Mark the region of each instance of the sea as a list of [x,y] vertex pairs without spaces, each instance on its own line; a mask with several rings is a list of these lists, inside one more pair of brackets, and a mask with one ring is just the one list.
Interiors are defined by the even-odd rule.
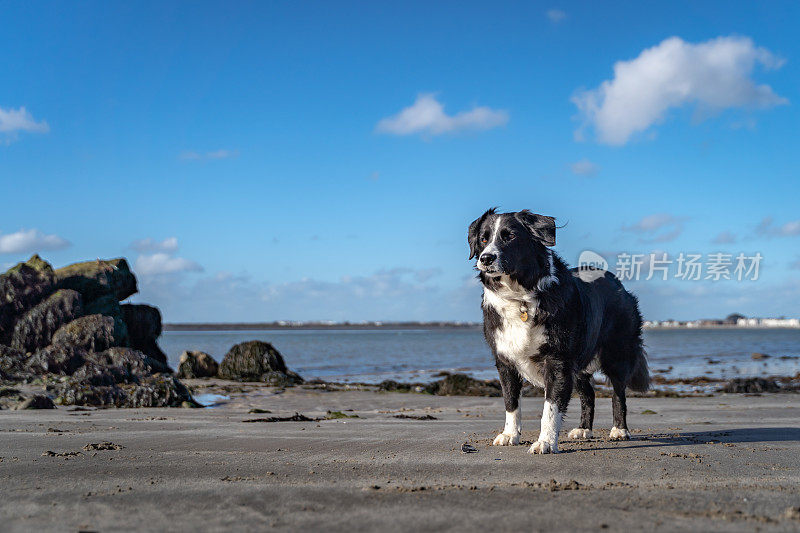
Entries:
[[[179,357],[184,350],[201,350],[220,361],[234,344],[252,340],[270,342],[283,356],[288,367],[307,379],[319,378],[325,381],[375,383],[388,379],[404,382],[422,383],[436,379],[441,372],[462,372],[480,379],[496,378],[492,355],[479,328],[438,328],[434,329],[314,330],[198,331],[165,331],[159,341],[173,368],[177,368]],[[794,376],[800,372],[800,329],[743,329],[737,328],[677,329],[648,329],[643,333],[651,371],[667,378],[685,378],[704,377],[721,379],[764,376]],[[753,357],[754,353],[768,356],[763,358]]]

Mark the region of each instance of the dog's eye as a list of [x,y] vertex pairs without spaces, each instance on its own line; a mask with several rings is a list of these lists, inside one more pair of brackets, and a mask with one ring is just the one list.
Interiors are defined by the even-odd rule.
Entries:
[[514,238],[514,234],[511,232],[506,230],[502,230],[500,235],[502,240],[505,241],[509,241]]
[[481,242],[485,244],[486,243],[488,242],[488,239],[484,237],[484,238],[481,239]]

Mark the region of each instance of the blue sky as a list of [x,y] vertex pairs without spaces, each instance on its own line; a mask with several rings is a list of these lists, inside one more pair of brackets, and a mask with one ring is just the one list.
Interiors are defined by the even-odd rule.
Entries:
[[582,250],[595,250],[611,260],[618,253],[760,253],[764,256],[758,281],[643,281],[628,283],[640,297],[646,319],[694,318],[729,314],[797,316],[800,293],[799,151],[797,145],[800,43],[795,36],[800,7],[797,3],[674,2],[667,5],[521,2],[489,7],[482,3],[208,3],[3,2],[0,82],[0,180],[7,195],[0,214],[0,267],[39,252],[57,266],[88,258],[125,255],[136,268],[142,292],[135,299],[160,305],[167,321],[479,319],[479,296],[465,242],[467,225],[489,206],[551,214],[563,224],[555,250],[573,264]]

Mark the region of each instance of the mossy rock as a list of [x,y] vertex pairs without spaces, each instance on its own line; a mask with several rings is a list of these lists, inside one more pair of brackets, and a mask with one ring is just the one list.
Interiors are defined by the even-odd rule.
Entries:
[[84,296],[85,301],[89,302],[110,294],[115,296],[118,302],[124,300],[137,292],[137,284],[135,276],[131,271],[127,262],[123,257],[109,260],[96,260],[73,264],[56,270],[55,274],[56,282],[60,288],[66,288],[76,290]]
[[79,318],[59,328],[52,337],[52,344],[58,346],[72,346],[84,349],[91,352],[99,352],[115,346],[124,345],[127,340],[127,333],[124,322],[117,322],[111,317],[95,314]]
[[37,304],[52,293],[55,287],[55,277],[52,267],[35,254],[27,261],[16,265],[0,276],[0,344],[10,345],[13,332],[14,324],[20,315]]
[[259,381],[281,386],[302,383],[303,379],[295,373],[288,370],[282,356],[271,344],[261,341],[250,341],[233,346],[225,356],[219,367],[219,377],[224,379],[255,382]]
[[12,347],[23,352],[31,352],[49,345],[53,334],[62,326],[81,316],[83,312],[81,295],[76,291],[67,289],[57,291],[25,313],[15,324],[11,342]]

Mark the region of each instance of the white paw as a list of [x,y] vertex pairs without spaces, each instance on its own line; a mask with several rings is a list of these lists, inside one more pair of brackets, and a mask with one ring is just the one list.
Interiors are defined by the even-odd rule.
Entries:
[[612,427],[609,434],[609,438],[612,440],[630,440],[630,432],[626,429],[620,429],[616,427]]
[[584,439],[588,439],[592,438],[592,430],[583,428],[573,428],[569,433],[567,438],[577,440]]
[[532,445],[528,451],[528,453],[533,454],[539,454],[558,453],[557,446],[556,444],[552,444],[545,441],[538,441]]
[[520,435],[518,434],[509,435],[505,433],[499,433],[492,443],[493,446],[501,446],[518,445],[520,441]]

